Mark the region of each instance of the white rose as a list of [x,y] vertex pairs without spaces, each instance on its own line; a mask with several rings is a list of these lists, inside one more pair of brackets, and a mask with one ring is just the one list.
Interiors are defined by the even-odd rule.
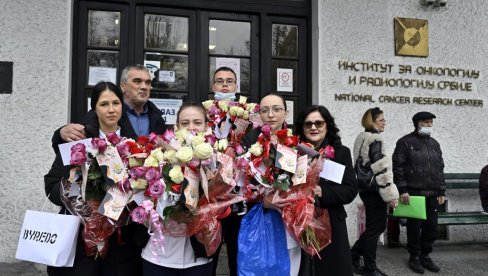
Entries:
[[263,151],[263,146],[258,142],[254,144],[253,144],[250,149],[250,151],[254,156],[258,156],[257,157],[262,155]]
[[236,106],[232,106],[231,108],[230,106],[229,112],[231,116],[236,116],[237,114],[238,108],[240,107]]
[[192,148],[187,146],[188,147],[181,147],[176,153],[176,158],[182,163],[186,163],[192,160],[193,156],[193,152]]
[[237,115],[238,117],[242,117],[243,113],[244,113],[244,109],[242,107],[238,107],[237,111]]
[[169,176],[174,183],[178,184],[182,182],[183,182],[184,178],[181,168],[179,165],[175,165],[169,172]]
[[202,143],[198,145],[194,148],[194,152],[196,157],[201,160],[203,160],[207,159],[211,157],[213,153],[213,148],[207,143]]
[[214,103],[214,101],[212,100],[208,100],[202,103],[202,104],[206,110],[210,109],[210,108]]

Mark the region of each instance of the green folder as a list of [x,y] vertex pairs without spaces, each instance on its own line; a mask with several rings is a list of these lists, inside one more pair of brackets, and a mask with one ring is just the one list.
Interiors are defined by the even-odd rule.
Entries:
[[426,201],[424,196],[409,196],[409,205],[402,204],[399,200],[399,205],[395,208],[393,212],[393,216],[398,217],[402,217],[419,219],[426,220]]

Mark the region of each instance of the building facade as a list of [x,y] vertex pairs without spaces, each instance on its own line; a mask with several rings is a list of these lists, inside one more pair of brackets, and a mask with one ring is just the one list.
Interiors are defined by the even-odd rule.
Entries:
[[[210,92],[211,72],[220,65],[228,65],[238,70],[240,92],[256,101],[269,91],[279,91],[293,107],[289,123],[300,109],[311,104],[324,104],[335,116],[344,145],[351,148],[357,135],[361,132],[360,119],[366,109],[377,106],[384,110],[388,125],[384,137],[391,154],[397,139],[413,130],[411,118],[414,113],[425,110],[436,114],[433,136],[441,143],[447,172],[477,173],[488,161],[486,143],[483,137],[487,129],[485,68],[488,62],[486,17],[488,9],[482,0],[465,1],[451,0],[443,7],[423,6],[420,1],[380,0],[371,1],[299,0],[267,0],[175,1],[127,0],[123,1],[33,0],[12,1],[0,0],[0,79],[5,76],[3,69],[9,62],[13,69],[12,88],[0,92],[0,135],[2,139],[0,167],[0,214],[4,223],[0,224],[0,235],[4,243],[0,251],[0,262],[14,261],[15,251],[25,209],[40,209],[44,202],[43,176],[49,169],[54,157],[50,141],[53,131],[68,122],[81,120],[89,101],[89,88],[100,79],[119,81],[120,70],[127,64],[142,63],[150,68],[154,78],[152,97],[168,110],[167,120],[172,121],[172,110],[184,101],[200,101],[209,97]],[[487,225],[450,226],[449,241],[474,241],[488,239]],[[448,192],[449,210],[481,210],[477,191]],[[350,241],[356,239],[357,198],[347,209]],[[46,205],[45,210],[55,211],[56,207]],[[428,48],[427,56],[421,51],[426,44]]]

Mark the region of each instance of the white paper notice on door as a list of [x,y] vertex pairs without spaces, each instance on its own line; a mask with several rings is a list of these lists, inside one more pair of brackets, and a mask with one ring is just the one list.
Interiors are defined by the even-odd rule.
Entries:
[[284,92],[293,92],[293,69],[277,68],[277,91]]
[[216,58],[216,70],[221,67],[228,67],[232,69],[235,73],[237,77],[237,88],[236,92],[240,92],[240,75],[241,77],[240,70],[240,59],[236,58]]
[[96,67],[90,66],[89,68],[89,72],[88,85],[96,85],[98,82],[103,81],[107,81],[111,82],[115,84],[116,82],[116,77],[117,69],[115,68],[100,67]]

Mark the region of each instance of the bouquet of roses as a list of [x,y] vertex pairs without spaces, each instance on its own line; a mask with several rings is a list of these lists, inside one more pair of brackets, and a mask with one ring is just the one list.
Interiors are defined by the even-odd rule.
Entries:
[[[125,182],[128,176],[125,166],[118,153],[117,148],[122,140],[114,133],[110,133],[106,139],[98,138],[93,138],[89,147],[81,143],[74,145],[71,149],[71,162],[72,167],[69,180],[62,180],[62,200],[67,209],[74,215],[79,216],[84,226],[82,234],[86,256],[100,255],[105,258],[108,248],[108,238],[117,228],[127,223],[127,214],[124,210],[125,204],[123,198],[127,199],[129,195],[121,192],[115,183]],[[117,205],[116,201],[111,201],[118,194],[122,199],[121,204]]]
[[228,154],[232,156],[235,152],[239,155],[243,154],[243,149],[239,146],[242,139],[248,131],[261,125],[262,123],[258,113],[259,105],[255,103],[247,103],[247,97],[241,96],[238,102],[226,100],[208,100],[202,103],[207,112],[209,120],[208,126],[212,129],[217,140],[215,144],[216,150]]
[[319,185],[320,179],[319,175],[323,167],[324,161],[327,159],[334,158],[334,149],[328,145],[324,150],[322,150],[318,159],[309,160],[309,169],[307,172],[306,183],[297,186],[293,186],[290,191],[272,194],[272,201],[277,202],[290,202],[294,203],[283,208],[282,213],[282,217],[285,225],[288,231],[294,239],[298,242],[302,249],[312,256],[318,253],[331,242],[331,227],[327,209],[316,207],[314,204],[315,199],[313,198],[315,186]]

